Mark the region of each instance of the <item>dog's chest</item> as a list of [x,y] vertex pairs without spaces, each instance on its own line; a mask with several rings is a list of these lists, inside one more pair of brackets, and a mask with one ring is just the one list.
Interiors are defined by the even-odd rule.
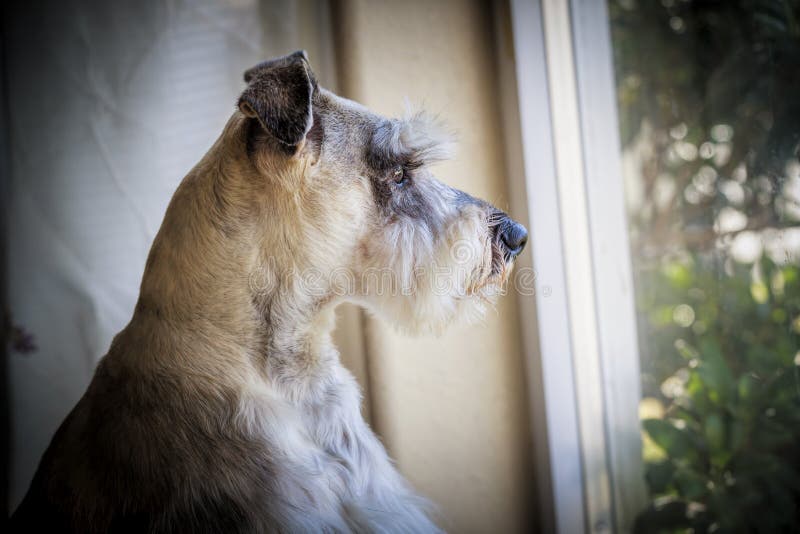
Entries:
[[264,444],[266,454],[273,458],[276,454],[286,459],[285,468],[299,472],[307,471],[316,479],[337,490],[359,492],[362,488],[356,487],[368,479],[371,465],[386,455],[382,447],[364,421],[360,411],[360,394],[357,386],[349,373],[334,374],[315,388],[308,388],[299,396],[295,390],[287,394],[285,388],[269,387],[269,394],[263,392],[248,399],[242,404],[242,419],[249,431],[257,433],[258,440]]

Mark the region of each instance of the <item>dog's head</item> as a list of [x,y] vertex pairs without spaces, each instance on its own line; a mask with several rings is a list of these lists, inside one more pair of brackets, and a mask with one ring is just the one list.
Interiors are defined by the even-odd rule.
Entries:
[[318,87],[304,51],[260,64],[244,73],[248,86],[238,101],[239,110],[247,117],[247,155],[263,179],[267,193],[262,206],[264,224],[268,226],[263,242],[263,255],[273,277],[301,291],[314,294],[322,302],[337,297],[357,301],[407,331],[436,331],[460,316],[475,315],[502,290],[515,257],[522,251],[528,237],[524,227],[490,204],[435,180],[430,166],[449,155],[451,143],[436,121],[421,112],[401,119],[387,119]]

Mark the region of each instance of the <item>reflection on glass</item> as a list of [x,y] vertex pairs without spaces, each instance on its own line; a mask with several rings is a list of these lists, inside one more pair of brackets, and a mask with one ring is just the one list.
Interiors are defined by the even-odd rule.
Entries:
[[626,193],[636,287],[643,397],[640,406],[650,504],[637,518],[637,532],[800,532],[800,187],[800,0],[609,0],[611,18]]

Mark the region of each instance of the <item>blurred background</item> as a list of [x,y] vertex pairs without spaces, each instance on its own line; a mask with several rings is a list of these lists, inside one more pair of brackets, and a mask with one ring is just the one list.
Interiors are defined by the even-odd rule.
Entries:
[[407,339],[353,307],[340,307],[336,344],[364,390],[364,413],[411,484],[438,505],[442,526],[450,532],[800,532],[800,4],[800,0],[511,0],[475,1],[259,0],[37,1],[6,1],[2,7],[2,246],[4,449],[2,500],[9,514],[19,503],[52,433],[83,392],[112,338],[131,317],[147,252],[174,188],[217,138],[243,88],[242,71],[267,58],[306,48],[320,84],[386,115],[401,115],[406,99],[440,115],[459,136],[457,157],[437,168],[440,179],[500,206],[531,229],[531,240],[517,270],[534,269],[531,280],[514,279],[509,292],[479,326],[455,327],[440,338]]
[[652,501],[639,521],[674,529],[692,527],[694,531],[759,532],[788,532],[800,529],[800,278],[800,160],[800,1],[682,1],[640,2],[617,0],[609,3],[617,85],[626,196],[635,279],[640,344],[645,473]]

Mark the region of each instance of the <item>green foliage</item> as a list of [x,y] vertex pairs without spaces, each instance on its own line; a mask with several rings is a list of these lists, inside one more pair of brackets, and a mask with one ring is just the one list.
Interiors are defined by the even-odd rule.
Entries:
[[[800,175],[800,0],[610,0],[621,136],[636,195],[628,188],[641,354],[642,386],[650,413],[642,420],[647,483],[652,500],[636,521],[636,532],[800,532],[800,252],[783,243],[788,231],[800,232]],[[750,254],[733,253],[747,233],[751,237]]]
[[[674,371],[646,394],[657,397],[667,407],[662,418],[643,419],[643,430],[664,455],[646,464],[646,480],[654,499],[638,519],[638,532],[682,531],[691,527],[696,532],[716,531],[727,532],[800,532],[800,514],[796,503],[800,502],[800,368],[797,364],[799,342],[795,318],[800,317],[800,274],[796,266],[778,266],[765,257],[744,275],[719,278],[695,259],[670,260],[664,268],[651,271],[641,283],[653,291],[639,304],[644,313],[655,305],[672,307],[687,306],[695,311],[693,324],[664,324],[657,315],[646,318],[652,338],[650,345],[658,354],[644,373],[651,384],[659,380],[667,359]],[[755,284],[765,287],[767,304],[755,299],[751,289]],[[687,285],[685,276],[673,276],[677,272],[687,273],[692,283]],[[784,283],[760,284],[761,279],[780,281]]]

